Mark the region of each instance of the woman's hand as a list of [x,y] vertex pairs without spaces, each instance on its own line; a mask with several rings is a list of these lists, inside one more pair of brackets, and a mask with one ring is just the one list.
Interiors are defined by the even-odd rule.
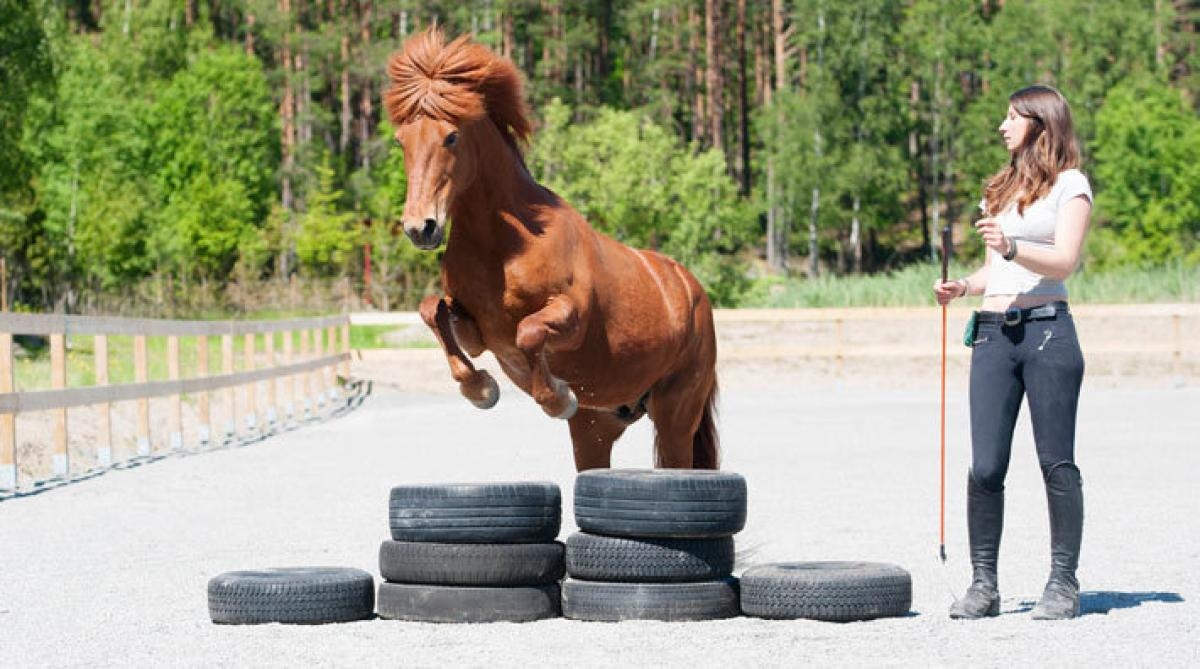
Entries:
[[1002,232],[1000,223],[994,217],[987,217],[979,220],[975,222],[975,227],[977,231],[982,237],[985,244],[988,248],[994,250],[1003,257],[1007,255],[1010,249],[1011,240]]
[[943,281],[939,278],[934,282],[933,287],[935,297],[939,305],[945,305],[957,298],[963,296],[965,292],[963,284],[959,281]]

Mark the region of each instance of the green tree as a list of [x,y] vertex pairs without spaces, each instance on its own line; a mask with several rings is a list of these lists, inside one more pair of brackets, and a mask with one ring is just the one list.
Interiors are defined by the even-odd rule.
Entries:
[[1097,134],[1094,142],[1097,220],[1100,224],[1092,237],[1090,247],[1097,265],[1146,264],[1181,259],[1192,263],[1200,262],[1200,146],[1200,121],[1188,106],[1179,92],[1159,83],[1138,80],[1122,83],[1107,92],[1106,102],[1096,117]]
[[311,274],[317,276],[337,276],[345,272],[359,236],[357,225],[357,216],[342,209],[343,192],[335,187],[333,171],[327,160],[316,168],[318,187],[308,196],[307,209],[300,217],[296,240],[296,250],[302,267]]
[[[25,188],[32,167],[20,144],[25,116],[31,97],[45,93],[52,86],[53,74],[49,40],[43,28],[39,3],[22,0],[0,0],[0,91],[4,91],[0,98],[0,196]],[[9,198],[5,197],[0,203],[0,208],[4,208]]]
[[752,207],[738,200],[735,183],[726,175],[724,157],[717,149],[695,154],[642,113],[601,109],[592,121],[572,125],[570,108],[556,99],[544,111],[545,122],[529,158],[530,169],[545,184],[577,209],[595,228],[631,246],[663,250],[693,270],[716,300],[728,304],[738,292],[743,271],[732,255],[750,236],[754,219]]
[[226,276],[237,262],[241,248],[258,235],[274,197],[274,173],[278,164],[278,147],[273,102],[259,62],[230,47],[220,46],[202,51],[188,68],[178,71],[147,113],[153,139],[151,150],[155,195],[160,207],[155,227],[154,245],[162,266],[183,279],[212,279]]

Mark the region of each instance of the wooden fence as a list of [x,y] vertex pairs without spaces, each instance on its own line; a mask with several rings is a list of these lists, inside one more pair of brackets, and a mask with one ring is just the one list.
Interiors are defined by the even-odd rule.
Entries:
[[[201,446],[213,440],[214,428],[209,393],[219,392],[227,409],[222,430],[225,441],[271,433],[280,422],[307,416],[337,396],[339,367],[343,379],[349,378],[350,320],[345,316],[269,321],[192,321],[0,313],[0,490],[18,488],[16,415],[31,412],[50,412],[53,427],[51,444],[53,476],[68,477],[73,473],[69,459],[67,410],[94,406],[100,416],[95,463],[101,468],[113,465],[112,403],[131,400],[137,404],[136,439],[138,456],[152,456],[150,398],[167,397],[166,450],[183,448],[182,394],[194,396],[198,420],[196,440]],[[15,392],[14,335],[41,335],[49,338],[51,389]],[[95,386],[67,388],[67,348],[70,336],[94,336]],[[109,384],[109,336],[132,336],[134,383]],[[166,337],[167,380],[149,381],[148,337]],[[196,338],[195,375],[185,378],[181,376],[180,337]],[[220,337],[221,374],[209,375],[209,337]],[[235,372],[234,337],[243,336],[242,371]],[[265,384],[266,401],[260,423],[258,399],[259,384]],[[276,338],[282,333],[282,355],[277,355]],[[261,357],[257,354],[260,335],[264,346]],[[241,404],[236,400],[239,388],[245,396]],[[280,379],[285,381],[282,394],[277,391]],[[295,333],[299,335],[299,351],[295,351]]]

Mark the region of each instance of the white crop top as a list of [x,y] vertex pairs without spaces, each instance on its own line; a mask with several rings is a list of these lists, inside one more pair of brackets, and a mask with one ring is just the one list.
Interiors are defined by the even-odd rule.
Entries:
[[[1026,207],[1023,215],[1018,214],[1015,202],[996,217],[1004,234],[1019,243],[1019,247],[1053,248],[1055,240],[1055,232],[1059,209],[1073,198],[1081,195],[1092,201],[1093,196],[1087,177],[1076,168],[1060,172],[1054,185],[1045,196]],[[1013,261],[1007,261],[996,251],[989,249],[990,269],[984,295],[1020,295],[1066,297],[1067,291],[1063,281],[1048,278],[1030,270]],[[986,201],[979,204],[986,212]]]

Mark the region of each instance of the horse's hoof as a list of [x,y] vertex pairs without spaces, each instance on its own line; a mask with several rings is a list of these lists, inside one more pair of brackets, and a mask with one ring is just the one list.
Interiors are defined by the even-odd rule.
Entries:
[[578,409],[578,402],[575,393],[568,388],[567,391],[567,400],[565,408],[557,414],[546,412],[553,418],[567,420],[571,419],[576,413]]
[[480,398],[474,398],[467,394],[465,385],[462,387],[463,393],[472,404],[477,408],[486,410],[494,407],[497,403],[500,395],[500,391],[497,383],[493,377],[486,371],[479,372],[485,377],[486,385]]

